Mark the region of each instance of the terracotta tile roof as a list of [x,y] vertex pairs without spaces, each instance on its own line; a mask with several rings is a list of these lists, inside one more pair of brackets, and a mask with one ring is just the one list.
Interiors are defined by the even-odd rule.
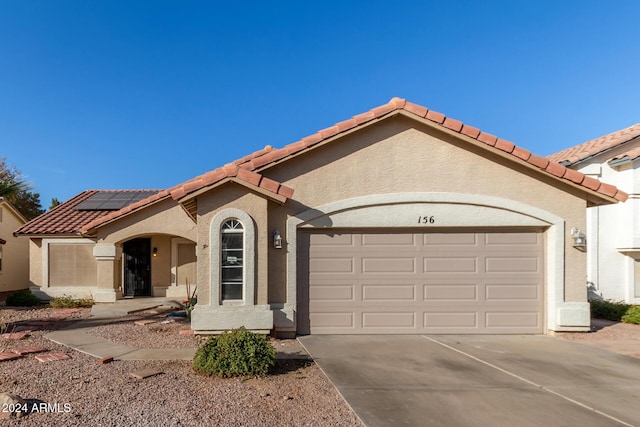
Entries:
[[[199,176],[176,186],[168,190],[174,200],[179,200],[195,192],[214,185],[228,178],[233,178],[275,194],[287,198],[291,198],[294,190],[260,174],[246,168],[240,168],[236,161]],[[239,160],[245,163],[256,156],[261,158],[271,152],[271,147],[267,146],[265,149]]]
[[42,234],[59,233],[75,234],[84,233],[94,228],[169,197],[178,201],[182,200],[195,193],[230,179],[240,181],[287,199],[292,197],[294,190],[259,173],[270,166],[302,153],[339,135],[353,130],[365,124],[376,121],[393,114],[404,112],[427,120],[465,137],[471,138],[491,148],[512,156],[514,160],[526,163],[557,179],[565,180],[606,197],[625,202],[628,195],[614,187],[570,169],[556,162],[536,155],[510,142],[487,133],[437,112],[399,98],[393,98],[389,102],[315,133],[280,149],[275,149],[269,146],[226,165],[134,203],[120,210],[103,212],[97,211],[86,212],[81,215],[76,211],[69,213],[75,205],[95,193],[96,190],[85,192],[22,227],[16,234]]
[[[403,111],[430,121],[447,129],[478,141],[497,150],[511,155],[519,161],[523,161],[558,179],[565,180],[614,199],[621,201],[626,201],[628,195],[620,190],[577,172],[569,169],[560,164],[532,153],[507,141],[451,118],[447,117],[443,114],[399,98],[393,98],[388,103],[334,125],[286,146],[280,149],[273,149],[269,146],[236,162],[242,168],[260,172],[269,166],[290,158],[343,133],[350,131],[364,124],[378,120],[391,114]],[[640,133],[640,124],[628,129]]]
[[640,157],[640,147],[636,147],[631,149],[612,158],[607,161],[611,163],[615,161],[628,160],[634,160]]
[[[170,197],[176,200],[181,200],[197,191],[216,185],[226,179],[234,179],[262,189],[285,198],[290,198],[293,194],[293,189],[283,185],[271,179],[249,170],[239,168],[237,164],[232,163],[206,173],[166,190],[159,191],[158,193],[130,205],[120,210],[110,212],[107,214],[96,218],[81,227],[81,232],[86,233],[99,226],[152,204]],[[264,149],[244,158],[248,159],[252,156],[258,156],[270,151],[272,148],[268,146]]]
[[[87,190],[77,195],[71,199],[59,205],[29,222],[17,230],[14,235],[80,235],[83,227],[95,220],[115,212],[111,210],[76,210],[75,207],[95,194],[107,192],[119,192],[125,190]],[[126,190],[129,191],[151,191],[149,190]]]
[[570,165],[626,143],[640,136],[640,123],[634,125],[583,143],[550,155],[546,157],[552,161],[564,163]]

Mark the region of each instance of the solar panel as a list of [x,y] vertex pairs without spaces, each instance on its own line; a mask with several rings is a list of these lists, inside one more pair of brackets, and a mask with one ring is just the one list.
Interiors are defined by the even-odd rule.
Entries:
[[87,199],[76,205],[75,209],[82,211],[103,210],[112,211],[119,210],[129,205],[144,199],[152,195],[157,193],[157,191],[124,191],[112,192],[106,191],[94,194]]

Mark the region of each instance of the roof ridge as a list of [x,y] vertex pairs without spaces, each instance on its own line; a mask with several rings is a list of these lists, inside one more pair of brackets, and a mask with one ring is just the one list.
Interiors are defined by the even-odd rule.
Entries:
[[232,162],[173,187],[168,190],[174,200],[178,200],[183,198],[189,194],[204,188],[215,184],[227,178],[234,178],[279,195],[289,198],[293,195],[293,189],[282,184],[257,172],[242,167],[234,162]]
[[355,116],[350,119],[340,122],[278,149],[272,150],[251,158],[238,166],[254,171],[262,170],[271,165],[298,154],[329,139],[354,129],[372,121],[381,119],[392,113],[403,111],[430,121],[447,129],[478,141],[508,154],[535,167],[544,172],[557,178],[566,180],[588,189],[616,199],[620,201],[625,201],[629,195],[615,187],[586,176],[579,172],[567,168],[559,163],[532,153],[507,140],[500,138],[438,112],[395,96],[387,103]]

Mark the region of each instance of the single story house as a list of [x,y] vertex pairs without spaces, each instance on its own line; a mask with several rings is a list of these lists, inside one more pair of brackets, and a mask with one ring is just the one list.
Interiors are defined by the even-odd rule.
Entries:
[[640,213],[640,123],[578,145],[548,156],[549,160],[556,162],[586,175],[614,185],[629,194],[629,199],[625,203],[606,205],[595,205],[587,208],[587,223],[585,231],[587,248],[587,279],[592,297],[596,297],[636,304],[640,304],[640,223],[637,218]]
[[9,292],[29,288],[29,244],[27,240],[14,237],[13,232],[27,222],[26,218],[10,203],[4,198],[0,196],[0,293]]
[[62,292],[91,294],[97,302],[111,302],[124,297],[183,294],[187,279],[197,284],[198,302],[193,311],[191,327],[198,333],[215,333],[241,326],[260,332],[275,331],[282,337],[295,334],[544,333],[548,330],[588,331],[590,319],[585,282],[586,254],[574,247],[571,229],[585,230],[586,207],[614,204],[627,198],[624,192],[445,115],[395,97],[389,102],[278,149],[268,147],[164,191],[84,192],[20,228],[16,234],[30,239],[32,289],[51,295]]

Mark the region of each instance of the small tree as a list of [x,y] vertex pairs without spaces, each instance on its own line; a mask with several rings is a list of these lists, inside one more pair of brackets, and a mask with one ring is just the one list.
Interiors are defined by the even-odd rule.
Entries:
[[21,173],[14,167],[8,164],[5,158],[0,158],[0,197],[4,197],[10,203],[29,220],[36,217],[44,212],[39,199],[39,193],[30,192],[31,188],[27,182],[23,179]]

